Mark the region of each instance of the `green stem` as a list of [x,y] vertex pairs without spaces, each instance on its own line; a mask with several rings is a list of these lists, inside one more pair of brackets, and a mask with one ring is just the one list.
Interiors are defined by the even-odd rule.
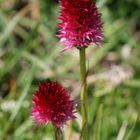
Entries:
[[67,140],[71,140],[72,128],[72,121],[71,119],[68,123],[68,131]]
[[87,75],[86,70],[86,58],[85,49],[87,48],[82,48],[78,49],[80,50],[80,68],[81,84],[81,106],[82,122],[82,129],[80,139],[85,140],[89,139],[87,138],[88,134],[87,135],[88,131],[87,128],[88,130],[87,122],[88,124],[87,109],[87,86],[86,73]]
[[54,127],[54,132],[55,140],[62,140],[63,139],[62,136],[63,138],[62,133],[61,129],[55,126]]

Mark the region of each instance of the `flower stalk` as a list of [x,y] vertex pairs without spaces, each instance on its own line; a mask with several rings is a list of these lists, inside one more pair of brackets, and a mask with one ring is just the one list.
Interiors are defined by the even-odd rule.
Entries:
[[67,140],[71,140],[72,130],[72,122],[71,119],[68,123],[68,129]]
[[82,129],[80,137],[80,139],[87,140],[88,126],[87,127],[88,122],[87,111],[88,106],[87,108],[87,87],[86,72],[86,48],[81,48],[79,49],[80,57],[80,71],[81,87],[81,95],[80,93],[81,101],[81,106],[82,122]]
[[55,140],[62,140],[63,139],[62,136],[63,138],[62,133],[61,129],[55,126],[54,127],[54,132]]

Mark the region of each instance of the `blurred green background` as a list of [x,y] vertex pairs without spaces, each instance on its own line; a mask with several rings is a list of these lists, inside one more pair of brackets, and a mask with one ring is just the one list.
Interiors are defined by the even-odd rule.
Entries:
[[[37,88],[39,83],[47,80],[48,79],[59,81],[62,85],[68,89],[76,100],[78,103],[80,90],[79,73],[79,59],[78,50],[75,48],[63,53],[59,52],[65,47],[60,44],[58,39],[56,36],[58,28],[57,25],[58,24],[59,6],[58,1],[52,0],[0,0],[0,140],[52,140],[53,131],[51,125],[43,126],[39,126],[34,123],[31,117],[32,95]],[[88,76],[89,116],[89,127],[91,140],[140,140],[140,120],[139,116],[140,110],[140,31],[140,0],[96,0],[97,4],[102,14],[102,18],[104,23],[104,27],[105,41],[102,48],[91,46],[87,49]],[[79,132],[81,124],[81,118],[78,107],[77,112],[77,119],[74,120],[71,140],[77,140],[79,136]],[[67,130],[69,125],[66,125],[63,130],[64,134],[64,139],[67,139]]]

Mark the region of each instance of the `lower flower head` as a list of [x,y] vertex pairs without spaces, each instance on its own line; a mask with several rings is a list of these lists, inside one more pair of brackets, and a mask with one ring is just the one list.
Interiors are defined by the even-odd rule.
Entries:
[[61,128],[66,122],[67,121],[73,118],[74,118],[75,106],[75,104],[73,100],[69,94],[66,89],[63,88],[60,84],[56,82],[52,82],[48,81],[40,85],[38,90],[35,93],[33,97],[33,101],[32,114],[33,117],[37,123],[46,124],[48,124],[48,122],[52,122],[52,124],[56,126]]

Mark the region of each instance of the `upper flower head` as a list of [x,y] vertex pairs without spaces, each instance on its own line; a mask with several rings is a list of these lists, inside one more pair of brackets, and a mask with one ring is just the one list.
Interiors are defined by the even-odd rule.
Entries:
[[61,8],[61,14],[59,17],[59,18],[61,21],[61,23],[59,23],[60,28],[58,37],[62,40],[60,40],[64,45],[68,46],[63,50],[65,50],[69,49],[75,46],[76,47],[86,47],[90,44],[93,43],[97,45],[99,45],[102,43],[103,39],[102,25],[101,18],[101,14],[99,13],[95,3],[90,0],[60,0]]
[[36,91],[34,96],[33,99],[32,115],[36,121],[36,122],[40,123],[44,123],[47,124],[48,122],[52,122],[53,124],[54,125],[61,128],[68,120],[74,118],[75,104],[68,92],[58,83],[56,82],[51,82],[49,81],[40,85],[38,90]]

